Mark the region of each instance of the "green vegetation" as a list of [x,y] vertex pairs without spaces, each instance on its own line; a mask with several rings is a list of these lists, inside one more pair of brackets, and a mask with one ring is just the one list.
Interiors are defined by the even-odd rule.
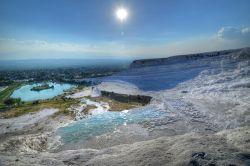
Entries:
[[41,84],[43,85],[36,86],[30,89],[33,91],[39,91],[47,89],[53,89],[54,88],[53,84],[52,86],[49,86],[49,84]]
[[21,98],[9,98],[5,100],[4,99],[4,104],[8,106],[15,105],[20,105],[21,103]]
[[[23,83],[14,83],[10,85],[7,88],[1,92],[0,93],[0,109],[6,110],[4,112],[0,112],[0,117],[8,118],[15,117],[26,114],[27,113],[35,112],[46,108],[57,108],[60,110],[58,114],[62,113],[65,114],[71,114],[68,110],[68,108],[72,105],[79,103],[79,100],[65,98],[63,95],[55,97],[52,99],[38,101],[28,102],[21,101],[20,97],[16,99],[10,97],[13,92],[20,87],[23,86]],[[36,88],[41,88],[45,88],[45,85],[42,85]]]
[[25,102],[22,104],[18,106],[11,107],[8,111],[2,112],[0,112],[0,116],[6,118],[16,117],[19,116],[23,115],[27,113],[36,112],[43,109],[48,108],[58,108],[60,111],[56,114],[70,114],[70,111],[69,113],[68,109],[71,105],[78,104],[79,102],[79,100],[71,99],[64,98],[63,96],[59,96],[49,100],[36,101],[30,102]]
[[10,85],[9,85],[6,89],[1,92],[0,93],[0,108],[5,108],[6,106],[5,101],[8,100],[12,93],[17,89],[23,85],[23,83],[14,83]]
[[[39,101],[39,100],[31,102],[24,102],[20,100],[22,99],[16,99],[10,98],[10,97],[14,90],[22,86],[24,84],[20,83],[13,83],[6,89],[0,93],[0,108],[7,110],[3,112],[0,112],[0,117],[8,118],[20,116],[29,113],[36,112],[43,109],[50,108],[57,108],[61,111],[55,114],[55,116],[59,114],[71,115],[72,117],[72,112],[70,112],[68,108],[69,108],[73,105],[79,104],[80,100],[77,99],[65,98],[64,95],[59,96],[52,98],[54,99],[43,100]],[[109,104],[111,112],[112,111],[121,111],[129,109],[141,107],[145,105],[145,103],[140,100],[136,98],[136,101],[133,97],[115,94],[110,95],[109,93],[109,95],[92,98],[93,97],[87,97],[90,99],[97,102],[105,102]],[[90,110],[96,108],[94,105],[89,105],[85,108],[84,112],[88,113]],[[84,88],[82,87],[84,86],[79,86],[75,90]],[[40,85],[39,88],[41,87]]]
[[104,96],[115,100],[123,103],[132,103],[130,102],[140,103],[145,105],[149,103],[151,101],[152,97],[143,95],[132,95],[120,94],[112,92],[102,91],[101,92],[102,96]]
[[109,104],[111,112],[112,111],[121,111],[130,109],[134,108],[138,108],[144,106],[144,104],[137,102],[121,102],[113,99],[106,96],[101,96],[99,97],[92,98],[88,97],[92,100],[96,102],[105,102]]
[[[10,85],[14,83],[14,81],[7,79],[6,80],[0,76],[0,86],[6,86]],[[1,74],[0,73],[0,75],[1,75]]]

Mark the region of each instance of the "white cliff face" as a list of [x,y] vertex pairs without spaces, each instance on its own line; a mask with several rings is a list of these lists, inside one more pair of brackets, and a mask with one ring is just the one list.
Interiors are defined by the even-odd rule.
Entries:
[[207,58],[215,57],[219,57],[219,56],[237,52],[241,51],[241,49],[235,49],[233,50],[217,51],[213,52],[201,53],[185,55],[174,56],[166,58],[151,59],[137,60],[133,61],[131,65],[129,66],[132,68],[138,68],[151,66],[170,65],[174,64],[191,62],[195,60],[199,60]]
[[[220,55],[216,56],[193,57],[188,60],[177,61],[174,63],[169,63],[165,64],[153,59],[147,61],[154,63],[149,65],[145,62],[141,67],[131,68],[125,71],[109,77],[103,78],[102,81],[107,82],[117,82],[119,83],[126,82],[126,84],[131,84],[137,88],[143,91],[157,91],[161,90],[172,89],[181,84],[200,76],[200,74],[206,75],[221,74],[233,71],[238,72],[244,73],[245,68],[249,65],[249,53],[250,48],[246,48],[248,49],[238,50],[230,54],[222,54],[223,52]],[[171,59],[179,59],[179,57],[171,57]],[[200,87],[198,83],[194,86]],[[170,58],[166,58],[165,61],[166,61]]]

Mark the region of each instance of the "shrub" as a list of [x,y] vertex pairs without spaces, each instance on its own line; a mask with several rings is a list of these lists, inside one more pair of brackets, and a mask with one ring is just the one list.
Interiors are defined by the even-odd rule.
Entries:
[[39,102],[40,101],[36,100],[31,103],[34,105],[35,105],[39,103]]

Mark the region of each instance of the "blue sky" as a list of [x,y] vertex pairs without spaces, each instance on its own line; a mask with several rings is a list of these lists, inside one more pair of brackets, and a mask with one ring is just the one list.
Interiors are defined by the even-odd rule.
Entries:
[[[146,58],[167,57],[173,55],[199,52],[243,47],[250,46],[250,0],[138,0],[49,0],[0,0],[0,59],[31,59],[84,58],[90,59],[123,58],[130,58],[135,59]],[[122,6],[127,9],[129,13],[128,19],[122,23],[115,17],[115,10]]]

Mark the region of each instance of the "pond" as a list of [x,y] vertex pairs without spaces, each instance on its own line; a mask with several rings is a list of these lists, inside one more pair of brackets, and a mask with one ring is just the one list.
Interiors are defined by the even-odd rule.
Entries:
[[61,138],[63,145],[61,148],[70,149],[74,149],[76,145],[84,145],[86,141],[87,141],[97,136],[101,135],[105,133],[114,131],[118,127],[123,125],[136,124],[144,124],[151,121],[159,121],[164,118],[168,117],[168,113],[159,109],[155,106],[149,106],[151,105],[140,108],[136,108],[127,112],[107,112],[102,114],[94,115],[88,117],[78,121],[72,123],[64,127],[58,128],[57,133]]
[[25,85],[18,89],[13,92],[11,96],[13,98],[21,98],[22,101],[28,101],[43,100],[52,98],[58,95],[60,95],[64,93],[64,91],[69,89],[73,87],[74,87],[74,85],[68,84],[63,84],[48,82],[49,86],[54,86],[54,88],[46,89],[38,91],[33,91],[31,90],[32,88],[37,86],[42,85],[41,83],[28,85]]

